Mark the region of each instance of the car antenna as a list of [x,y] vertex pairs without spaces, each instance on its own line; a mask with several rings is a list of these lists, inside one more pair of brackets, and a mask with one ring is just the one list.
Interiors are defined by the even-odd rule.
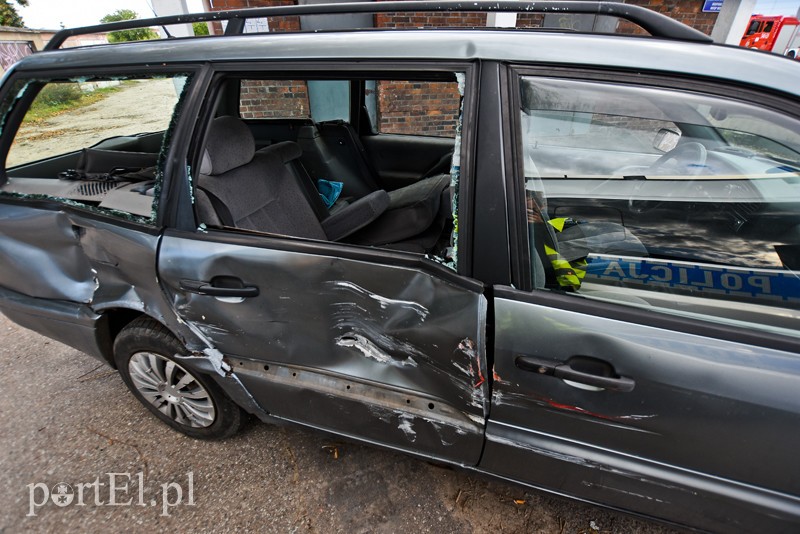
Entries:
[[[170,39],[174,38],[168,30],[166,25],[161,25],[161,28],[165,33],[168,39]],[[158,16],[153,6],[151,1],[148,1],[147,4],[153,14],[153,17],[157,18]]]

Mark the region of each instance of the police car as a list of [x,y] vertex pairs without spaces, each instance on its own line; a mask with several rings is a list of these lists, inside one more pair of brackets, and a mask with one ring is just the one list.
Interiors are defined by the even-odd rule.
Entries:
[[[782,57],[713,44],[704,34],[635,5],[604,2],[390,2],[307,4],[130,21],[59,32],[47,50],[24,59],[7,73],[0,88],[0,156],[0,310],[17,323],[73,346],[117,369],[132,394],[163,423],[194,438],[225,438],[239,430],[247,412],[266,422],[292,423],[553,493],[690,527],[725,532],[796,532],[800,526],[800,431],[800,73]],[[520,26],[573,17],[618,17],[613,29],[637,24],[651,36],[628,36],[555,29],[384,29],[387,19],[402,27],[420,10],[448,19],[457,11],[479,18],[499,12],[518,13]],[[65,48],[64,41],[79,34],[209,21],[217,36]],[[87,129],[88,108],[78,106],[41,120],[43,96],[67,89],[85,92],[109,87],[101,122]],[[305,31],[268,32],[293,23]],[[46,365],[46,353],[30,365]]]

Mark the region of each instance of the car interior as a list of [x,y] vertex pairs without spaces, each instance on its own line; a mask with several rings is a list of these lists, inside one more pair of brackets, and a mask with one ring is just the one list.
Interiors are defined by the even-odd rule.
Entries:
[[[434,121],[441,110],[427,115],[424,101],[457,87],[454,74],[448,73],[413,81],[333,80],[282,80],[232,77],[220,83],[212,119],[202,141],[196,193],[198,222],[208,227],[222,227],[446,256],[453,227],[451,173],[456,123],[460,118],[460,96],[450,108],[452,127],[442,135],[440,123]],[[390,121],[398,114],[404,123],[402,129],[392,129]],[[321,190],[332,188],[336,191],[326,197]],[[310,110],[303,107],[307,98]],[[392,98],[391,104],[380,101]]]

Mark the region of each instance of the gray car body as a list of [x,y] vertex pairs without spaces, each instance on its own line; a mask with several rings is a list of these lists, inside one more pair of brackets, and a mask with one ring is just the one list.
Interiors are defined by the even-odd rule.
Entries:
[[[560,297],[533,295],[513,288],[513,211],[500,194],[512,169],[502,155],[510,147],[499,112],[505,107],[502,87],[507,64],[687,77],[800,102],[800,70],[788,59],[748,50],[656,39],[572,34],[456,30],[259,35],[130,44],[40,53],[20,61],[7,75],[2,91],[9,92],[9,77],[74,76],[104,68],[195,70],[194,89],[188,93],[165,165],[164,192],[154,227],[116,221],[48,200],[0,199],[0,308],[10,319],[111,363],[112,338],[130,319],[144,313],[164,324],[188,349],[180,356],[188,367],[211,375],[241,407],[267,421],[287,421],[466,468],[558,494],[685,525],[718,531],[796,531],[800,522],[800,488],[795,456],[800,447],[800,360],[794,343],[733,334],[724,328],[691,327],[676,318],[655,318],[613,305],[576,306]],[[221,65],[264,62],[304,71],[332,64],[346,71],[356,60],[375,68],[453,65],[476,69],[472,80],[481,92],[464,125],[468,178],[463,193],[475,207],[464,215],[464,261],[458,274],[420,256],[290,239],[196,230],[180,218],[191,208],[185,146],[174,146],[190,139],[211,72]],[[635,377],[636,389],[623,400],[609,391],[591,398],[557,380],[521,371],[514,360],[524,353],[561,362],[575,354],[612,355],[618,373]],[[260,284],[261,296],[239,305],[181,291],[181,279],[206,280],[224,270]],[[500,238],[485,237],[482,228],[501,228]]]

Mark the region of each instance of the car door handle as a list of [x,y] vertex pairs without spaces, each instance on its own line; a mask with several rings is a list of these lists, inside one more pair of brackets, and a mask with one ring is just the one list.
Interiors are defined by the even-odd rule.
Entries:
[[244,298],[255,297],[259,295],[259,287],[252,285],[247,285],[238,278],[225,276],[226,277],[215,277],[210,281],[180,280],[180,289],[202,295],[218,297],[239,297]]
[[599,359],[581,356],[574,356],[564,364],[527,356],[518,356],[515,360],[515,365],[522,370],[563,379],[578,383],[619,392],[629,392],[634,389],[635,381],[629,377],[617,376],[610,364]]

